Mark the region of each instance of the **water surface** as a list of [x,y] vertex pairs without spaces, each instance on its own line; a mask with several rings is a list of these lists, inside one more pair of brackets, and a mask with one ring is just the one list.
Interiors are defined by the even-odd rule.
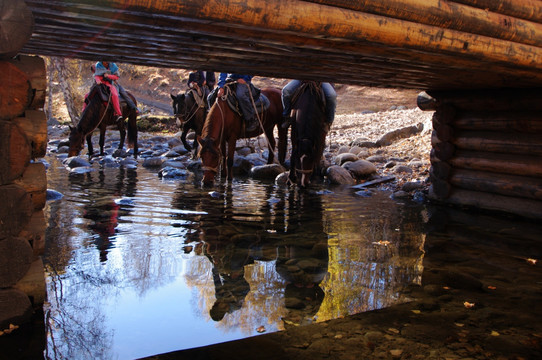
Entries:
[[211,189],[201,189],[198,180],[161,180],[156,172],[139,166],[135,169],[103,167],[96,163],[92,172],[71,175],[57,159],[49,157],[48,188],[65,194],[61,200],[47,203],[46,212],[48,220],[46,253],[44,257],[49,304],[45,307],[47,334],[46,356],[56,359],[130,359],[176,350],[197,347],[284,329],[288,325],[304,325],[388,306],[410,300],[406,288],[421,281],[426,210],[422,205],[391,200],[388,193],[376,192],[370,197],[359,196],[350,188],[315,188],[308,191],[298,191],[268,183],[242,179]]

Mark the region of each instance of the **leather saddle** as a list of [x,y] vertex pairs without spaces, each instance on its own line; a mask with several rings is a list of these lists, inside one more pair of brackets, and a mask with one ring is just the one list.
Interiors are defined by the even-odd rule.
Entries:
[[[270,106],[270,102],[268,98],[258,89],[251,85],[252,96],[254,100],[254,104],[257,110],[258,115],[262,115]],[[231,91],[227,91],[226,94],[228,94],[227,98],[227,102],[230,108],[242,118],[242,114],[236,95],[236,87],[240,85],[236,81],[232,81],[226,83],[225,87],[229,87]]]

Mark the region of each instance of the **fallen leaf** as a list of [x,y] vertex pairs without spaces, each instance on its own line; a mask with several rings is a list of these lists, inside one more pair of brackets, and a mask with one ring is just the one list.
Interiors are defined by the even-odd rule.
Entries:
[[398,334],[401,332],[397,329],[393,328],[388,328],[388,331],[396,334]]
[[461,323],[454,323],[455,325],[459,327],[463,327],[465,325]]
[[261,326],[256,329],[256,330],[258,333],[262,333],[266,331],[266,330],[264,326]]
[[527,258],[526,261],[531,265],[536,265],[538,260],[537,259]]
[[498,289],[494,286],[488,286],[487,288],[491,290],[495,290]]
[[422,312],[419,310],[410,310],[415,314],[419,314]]
[[475,305],[475,303],[471,303],[466,301],[462,304],[466,307],[464,308],[473,308]]
[[496,331],[491,331],[491,336],[500,336],[500,334]]

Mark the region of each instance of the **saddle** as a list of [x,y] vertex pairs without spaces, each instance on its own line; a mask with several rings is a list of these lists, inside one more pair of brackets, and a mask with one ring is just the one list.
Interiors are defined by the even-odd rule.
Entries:
[[[86,105],[88,105],[91,99],[95,96],[99,96],[100,100],[105,103],[108,103],[110,99],[109,100],[110,94],[110,90],[108,86],[101,84],[99,84],[95,83],[91,88],[89,92],[85,97],[84,101]],[[126,105],[127,103],[123,97],[119,95],[119,102],[121,106]]]
[[[227,82],[224,88],[228,88],[232,91],[224,91],[227,95],[227,102],[230,108],[237,114],[242,118],[242,113],[240,108],[236,94],[236,87],[240,85],[235,81]],[[260,116],[270,107],[270,102],[268,98],[262,93],[260,89],[256,89],[254,86],[250,86],[252,92],[252,96],[254,100],[254,104],[257,110],[258,115]]]
[[[198,105],[198,107],[202,108],[206,107],[206,101],[205,96],[203,90],[198,91],[198,90],[194,88],[189,90],[188,90],[186,94],[188,95],[188,94],[192,93],[192,95],[195,101]],[[201,91],[201,95],[200,93]]]

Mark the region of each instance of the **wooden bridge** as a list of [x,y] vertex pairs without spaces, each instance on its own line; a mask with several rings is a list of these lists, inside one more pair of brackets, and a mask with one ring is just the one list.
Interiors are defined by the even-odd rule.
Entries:
[[159,67],[208,70],[274,77],[306,79],[367,86],[416,89],[422,91],[417,101],[421,109],[434,111],[431,159],[431,199],[441,202],[499,211],[534,219],[542,218],[542,2],[536,0],[208,0],[0,0],[0,72],[3,84],[0,91],[0,192],[4,205],[0,210],[0,299],[0,331],[7,323],[28,321],[31,297],[36,305],[43,300],[44,285],[27,281],[33,270],[42,271],[39,258],[44,243],[45,223],[43,213],[46,189],[45,167],[30,160],[45,156],[47,128],[43,109],[45,98],[45,66],[43,60],[35,55],[111,61]]

